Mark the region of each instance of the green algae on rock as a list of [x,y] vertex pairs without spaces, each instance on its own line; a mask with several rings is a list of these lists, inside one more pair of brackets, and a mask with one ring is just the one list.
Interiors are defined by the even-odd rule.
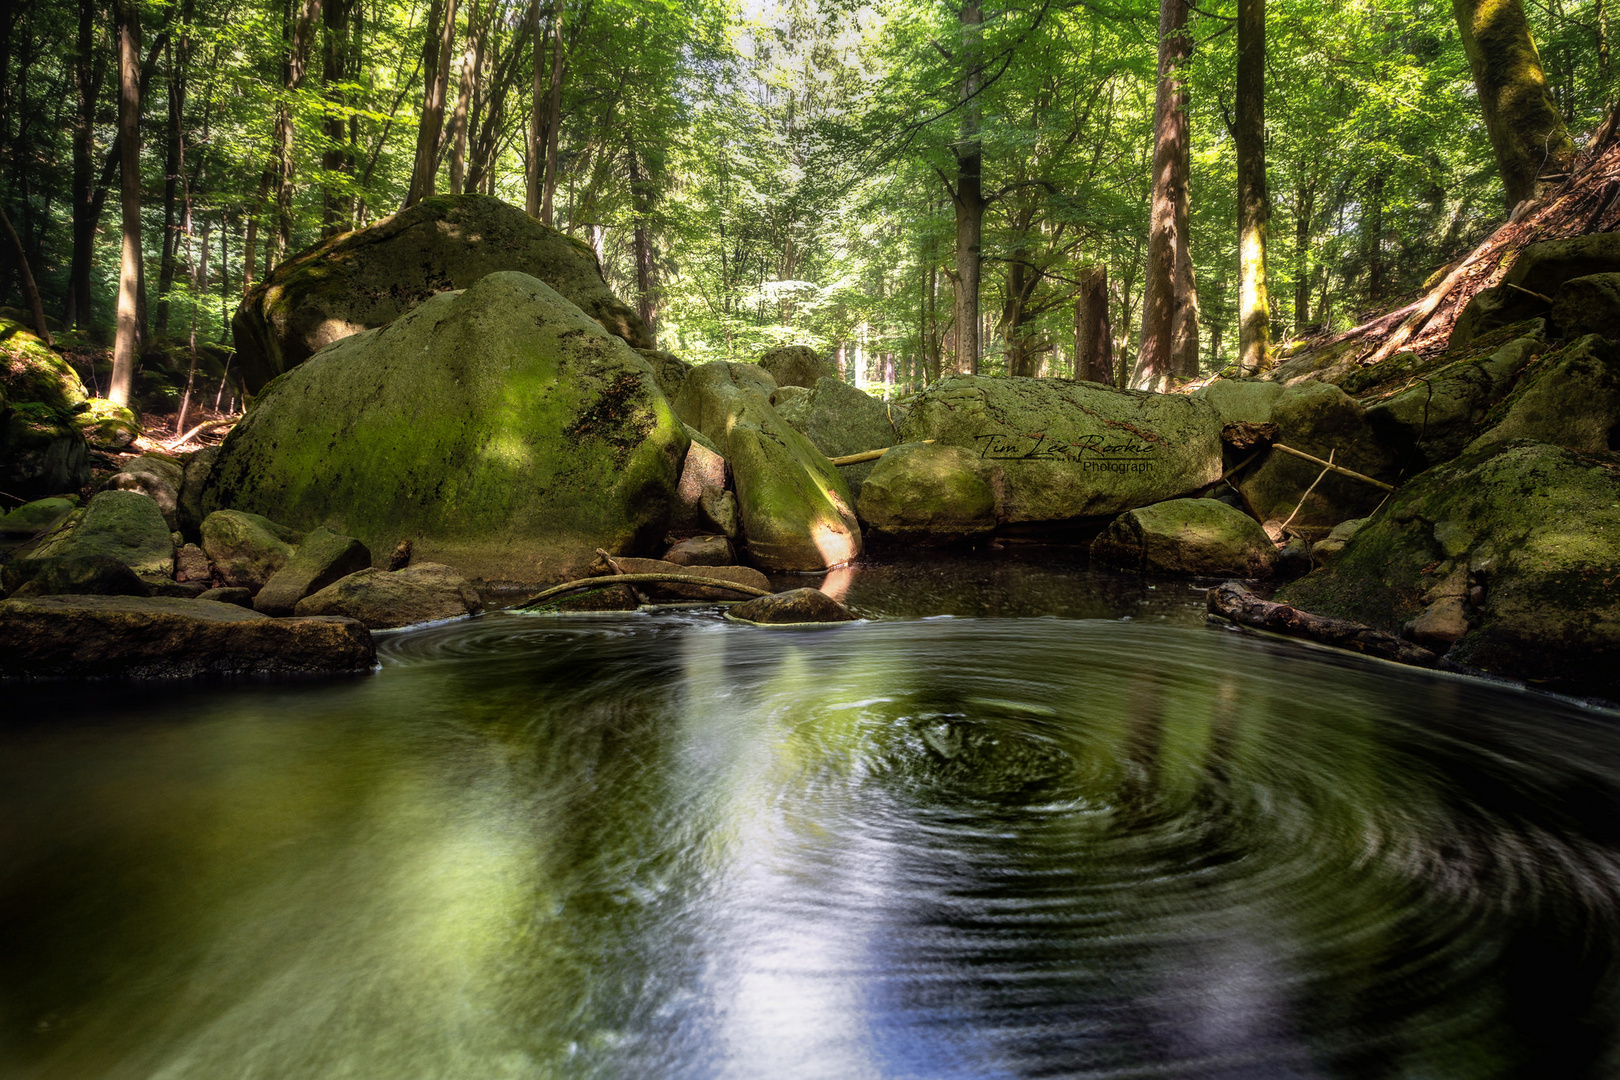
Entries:
[[203,510],[228,507],[255,512],[301,530],[323,525],[360,540],[375,554],[391,552],[400,539],[410,539],[417,559],[451,564],[473,579],[542,584],[579,577],[599,546],[616,554],[651,549],[665,534],[688,441],[644,359],[544,283],[523,273],[491,274],[461,293],[441,293],[387,327],[343,339],[269,385],[224,443],[204,493]]
[[1275,546],[1256,520],[1239,510],[1213,499],[1175,499],[1131,510],[1117,517],[1089,548],[1093,561],[1129,569],[1160,573],[1251,578],[1269,577],[1278,558]]
[[863,486],[858,501],[859,517],[875,537],[909,543],[936,544],[963,542],[988,536],[998,525],[993,480],[1000,481],[998,468],[963,447],[906,442],[885,452]]

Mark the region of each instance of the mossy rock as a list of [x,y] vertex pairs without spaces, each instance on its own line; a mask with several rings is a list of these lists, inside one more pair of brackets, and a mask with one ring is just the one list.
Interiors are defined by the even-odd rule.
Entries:
[[202,548],[222,579],[230,586],[247,588],[257,592],[291,561],[300,537],[298,533],[262,515],[232,510],[211,513],[201,525]]
[[824,359],[811,347],[803,345],[788,345],[775,348],[761,355],[756,363],[770,373],[778,386],[799,386],[813,389],[821,378],[838,378],[839,373],[836,365]]
[[1456,320],[1450,340],[1451,347],[1465,346],[1484,332],[1523,320],[1551,315],[1550,301],[1569,280],[1596,274],[1620,272],[1620,234],[1610,232],[1528,244],[1517,256],[1502,283],[1476,293]]
[[135,411],[102,398],[91,398],[73,414],[73,422],[80,431],[91,448],[105,452],[121,450],[131,445],[142,431]]
[[1093,383],[1043,378],[960,376],[938,380],[916,399],[900,430],[900,441],[958,446],[1001,468],[1005,483],[1002,518],[1009,523],[1059,523],[1082,517],[1106,515],[1179,496],[1217,481],[1222,471],[1221,417],[1207,402],[1187,396],[1116,389]]
[[609,291],[593,250],[584,243],[539,223],[521,210],[486,195],[430,197],[365,229],[337,236],[286,261],[245,296],[232,322],[245,389],[256,395],[272,378],[298,365],[325,346],[366,329],[385,326],[437,293],[468,288],[489,273],[514,270],[544,281],[603,328],[636,348],[654,348],[651,334],[637,313]]
[[998,525],[993,481],[998,470],[963,447],[908,443],[892,448],[879,459],[863,487],[858,500],[859,517],[876,539],[927,545],[967,542],[990,535]]
[[177,458],[161,453],[147,453],[128,461],[105,485],[108,490],[129,490],[144,493],[156,502],[171,532],[179,529],[178,509],[185,465]]
[[1591,334],[1550,355],[1530,373],[1492,418],[1497,422],[1475,440],[1470,449],[1514,439],[1529,439],[1587,452],[1620,450],[1620,344]]
[[343,339],[272,383],[225,441],[203,493],[203,511],[227,507],[254,512],[303,531],[323,525],[362,541],[375,556],[410,538],[417,559],[451,564],[474,579],[535,584],[578,578],[599,546],[617,555],[652,549],[665,536],[687,440],[644,359],[544,283],[521,273],[490,274],[464,292],[439,294],[387,327]]
[[768,401],[775,385],[771,375],[754,365],[716,362],[695,367],[687,378],[675,405],[679,416],[720,447],[732,470],[739,512],[750,558],[759,566],[782,571],[816,571],[843,564],[861,554],[860,531],[848,485],[817,447],[780,417]]
[[[1276,442],[1339,465],[1387,482],[1397,477],[1397,459],[1370,426],[1362,406],[1331,382],[1307,381],[1290,386],[1274,403],[1272,419],[1277,426]],[[1384,497],[1381,489],[1331,472],[1312,488],[1322,467],[1272,448],[1253,466],[1237,476],[1235,483],[1260,519],[1286,518],[1298,508],[1295,525],[1328,528],[1346,519],[1365,515]]]
[[1193,392],[1190,396],[1207,401],[1219,415],[1223,425],[1239,423],[1261,424],[1270,422],[1273,408],[1277,399],[1284,391],[1284,386],[1279,383],[1260,379],[1217,379]]
[[[783,420],[810,439],[824,455],[835,457],[894,446],[897,435],[897,419],[883,401],[835,377],[822,376],[808,389],[789,384],[780,387],[772,397],[773,406]],[[858,502],[862,485],[875,466],[871,461],[839,467],[840,473]]]
[[0,386],[10,404],[33,402],[69,413],[86,400],[88,395],[80,378],[68,362],[19,322],[0,318]]
[[1177,499],[1131,510],[1117,517],[1089,548],[1095,562],[1151,573],[1200,576],[1268,577],[1275,567],[1278,551],[1258,522],[1241,511],[1213,499]]
[[1314,612],[1350,619],[1395,633],[1430,607],[1434,590],[1460,570],[1467,574],[1471,631],[1447,652],[1447,659],[1500,675],[1532,679],[1583,692],[1620,696],[1620,574],[1620,455],[1588,454],[1523,440],[1474,449],[1415,478],[1355,532],[1333,563],[1282,589],[1277,598]]
[[14,404],[0,416],[0,477],[4,477],[6,493],[25,499],[33,499],[76,491],[89,482],[91,475],[88,445],[69,413],[43,402],[25,401]]
[[171,531],[155,501],[141,492],[115,490],[100,492],[92,498],[79,519],[71,528],[48,537],[28,554],[35,559],[86,556],[106,556],[117,560],[143,576],[173,576],[174,548]]
[[1620,339],[1620,273],[1611,272],[1575,278],[1565,282],[1554,299],[1552,318],[1564,336],[1574,339],[1593,333],[1612,340]]

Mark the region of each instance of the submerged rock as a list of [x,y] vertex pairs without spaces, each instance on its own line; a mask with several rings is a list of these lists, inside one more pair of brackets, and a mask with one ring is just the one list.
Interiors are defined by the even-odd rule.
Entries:
[[1333,563],[1282,589],[1277,599],[1320,613],[1396,632],[1443,600],[1454,610],[1459,607],[1471,629],[1446,652],[1447,660],[1501,675],[1526,678],[1584,692],[1620,696],[1620,569],[1620,455],[1584,454],[1536,442],[1516,441],[1474,449],[1413,479],[1356,532]]
[[387,629],[460,617],[483,610],[481,600],[473,584],[452,567],[431,563],[418,563],[395,572],[369,568],[350,575],[297,602],[296,616],[337,615],[357,620],[370,629]]
[[752,561],[771,570],[816,571],[844,564],[861,553],[861,537],[847,484],[814,444],[784,421],[768,402],[773,385],[770,375],[751,365],[717,362],[696,367],[688,377],[674,407],[682,419],[720,447],[731,465],[746,546]]
[[538,584],[579,577],[599,546],[615,553],[651,549],[666,534],[687,439],[642,356],[603,330],[545,283],[518,273],[496,273],[461,293],[440,293],[383,330],[369,331],[333,345],[271,385],[227,438],[204,495],[204,509],[228,507],[262,514],[302,530],[324,524],[384,553],[408,537],[415,558],[454,565],[473,578]]
[[103,596],[54,596],[0,601],[0,675],[40,677],[170,677],[280,673],[367,672],[376,662],[370,634],[356,621],[345,619],[305,619],[279,620],[229,604],[163,597]]
[[470,287],[490,273],[516,271],[543,281],[605,330],[636,348],[653,348],[652,338],[638,314],[609,291],[592,248],[540,223],[519,209],[485,195],[432,196],[363,230],[337,236],[280,264],[266,281],[248,292],[232,321],[245,388],[256,395],[272,378],[297,366],[324,347],[366,329],[385,326],[435,294]]
[[296,532],[262,515],[232,510],[223,510],[210,514],[201,526],[202,546],[209,560],[227,585],[248,588],[256,592],[291,560],[298,537]]
[[731,607],[725,612],[728,619],[762,625],[817,624],[857,621],[858,617],[837,601],[820,590],[812,588],[801,588],[754,599]]
[[1259,523],[1241,511],[1213,499],[1177,499],[1131,510],[1117,517],[1089,548],[1093,561],[1146,572],[1192,575],[1258,578],[1270,576],[1276,564],[1277,549]]
[[940,544],[970,541],[988,536],[997,526],[996,502],[992,480],[998,479],[996,467],[963,447],[907,443],[885,452],[862,488],[858,504],[860,519],[876,538],[919,544]]
[[962,376],[940,379],[917,399],[900,431],[901,442],[935,441],[941,445],[960,447],[1001,468],[1006,486],[1001,516],[1009,523],[1058,523],[1081,517],[1116,514],[1127,509],[1179,496],[1218,480],[1222,469],[1221,417],[1207,402],[1189,397],[1114,389],[1092,383],[1036,378]]

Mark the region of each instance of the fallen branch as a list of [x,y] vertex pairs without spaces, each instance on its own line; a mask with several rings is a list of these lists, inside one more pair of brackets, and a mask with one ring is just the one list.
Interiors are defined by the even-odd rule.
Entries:
[[1305,492],[1292,512],[1279,528],[1279,536],[1284,533],[1321,481],[1333,467],[1331,463],[1336,450],[1330,450],[1329,463],[1318,475]]
[[539,606],[548,601],[572,592],[618,585],[659,584],[669,583],[712,587],[736,592],[753,598],[773,595],[769,591],[733,582],[694,575],[646,573],[609,575],[574,580],[545,590],[521,605],[517,605],[516,610],[524,610]]
[[1498,239],[1514,226],[1506,222],[1459,262],[1428,294],[1385,341],[1382,345],[1361,360],[1362,366],[1369,366],[1383,361],[1396,353],[1416,334],[1425,327],[1429,319],[1448,297],[1459,282],[1475,269],[1478,260],[1497,245]]
[[1369,484],[1392,493],[1396,489],[1391,485],[1360,473],[1334,464],[1304,452],[1279,443],[1274,443],[1271,448],[1322,466],[1328,470]]
[[[831,465],[838,466],[849,465],[874,460],[881,457],[894,447],[885,447],[877,449],[836,457],[828,458]],[[936,440],[929,439],[921,441],[930,444]]]
[[1534,298],[1545,302],[1550,305],[1554,303],[1553,299],[1541,293],[1531,290],[1510,282],[1505,282],[1509,287],[1517,290]]
[[210,420],[198,425],[183,435],[166,441],[163,445],[168,448],[176,447],[184,444],[204,431],[233,426],[239,421],[240,417],[229,417]]
[[1305,639],[1375,657],[1418,666],[1433,667],[1438,659],[1435,653],[1389,633],[1355,622],[1313,614],[1285,604],[1262,600],[1239,582],[1229,581],[1210,590],[1207,595],[1207,611],[1241,625]]

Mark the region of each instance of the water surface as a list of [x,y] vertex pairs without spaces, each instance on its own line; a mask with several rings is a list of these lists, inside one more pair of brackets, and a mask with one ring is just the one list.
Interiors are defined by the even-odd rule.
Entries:
[[[730,626],[703,615],[486,618],[387,638],[378,675],[332,683],[173,687],[9,686],[0,740],[0,1075],[7,1077],[445,1077],[1471,1077],[1612,1075],[1616,1068],[1620,770],[1616,716],[1505,688],[1265,641],[1198,624],[1196,593],[1171,585],[1158,600],[1134,586],[1100,618],[928,619],[777,632]],[[868,605],[918,596],[903,576]]]

